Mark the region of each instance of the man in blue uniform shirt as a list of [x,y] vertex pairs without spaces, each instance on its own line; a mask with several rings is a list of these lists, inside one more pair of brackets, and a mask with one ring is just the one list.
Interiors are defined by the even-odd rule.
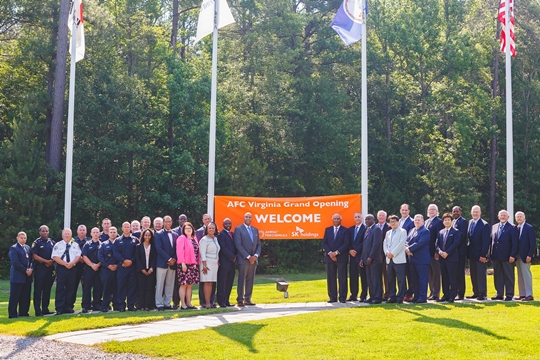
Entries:
[[79,261],[81,255],[81,251],[77,243],[73,241],[71,229],[67,228],[62,231],[62,240],[55,244],[52,254],[52,258],[56,263],[57,279],[57,283],[55,301],[56,314],[59,315],[66,313],[74,313],[74,301],[71,301],[74,297],[73,293],[75,290],[76,265]]
[[113,249],[117,234],[117,228],[111,226],[108,231],[109,240],[102,243],[98,252],[98,258],[101,265],[101,279],[103,288],[102,299],[102,311],[106,313],[109,309],[109,306],[112,300],[114,309],[116,310],[120,307],[117,302],[117,277],[118,261],[114,255]]
[[125,311],[127,298],[128,311],[136,311],[135,305],[137,290],[136,268],[134,264],[136,255],[136,246],[139,242],[135,237],[131,236],[131,226],[129,222],[124,222],[122,225],[122,229],[123,235],[117,238],[114,243],[113,250],[115,258],[118,260],[117,281],[117,291],[119,307],[119,311]]
[[[8,307],[8,312],[9,318],[16,318],[19,316],[24,317],[29,316],[30,299],[33,267],[33,264],[30,247],[26,244],[27,236],[25,232],[19,232],[17,236],[17,243],[12,246],[9,251],[9,257],[11,262],[10,273],[10,293]],[[18,314],[17,307],[19,308]]]
[[[91,231],[91,240],[86,242],[82,250],[82,258],[85,263],[85,267],[83,279],[82,313],[86,313],[91,310],[101,311],[101,304],[102,286],[100,277],[101,271],[101,264],[98,258],[98,253],[100,245],[99,237],[100,233],[98,228],[94,227]],[[92,299],[92,294],[93,296],[93,302]]]
[[52,239],[49,238],[49,229],[46,225],[42,225],[39,229],[40,237],[33,242],[31,249],[34,262],[34,298],[33,296],[35,315],[38,316],[53,314],[49,309],[51,289],[54,281],[54,262],[51,256],[55,243]]

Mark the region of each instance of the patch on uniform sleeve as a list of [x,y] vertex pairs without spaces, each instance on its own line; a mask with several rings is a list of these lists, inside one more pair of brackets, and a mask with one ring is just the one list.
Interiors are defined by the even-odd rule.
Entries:
[[36,246],[36,242],[33,242],[32,244],[32,248],[34,248]]
[[58,250],[58,245],[55,245],[54,248],[54,250]]

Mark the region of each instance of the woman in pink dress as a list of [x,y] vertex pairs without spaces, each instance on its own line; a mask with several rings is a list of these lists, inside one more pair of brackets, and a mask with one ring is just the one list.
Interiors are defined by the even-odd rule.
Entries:
[[177,271],[179,286],[179,293],[181,304],[181,310],[191,309],[195,309],[191,302],[192,296],[192,286],[199,283],[199,265],[200,261],[199,256],[199,244],[197,239],[195,236],[195,230],[193,226],[190,222],[185,222],[182,228],[182,235],[179,236],[176,241],[177,249]]

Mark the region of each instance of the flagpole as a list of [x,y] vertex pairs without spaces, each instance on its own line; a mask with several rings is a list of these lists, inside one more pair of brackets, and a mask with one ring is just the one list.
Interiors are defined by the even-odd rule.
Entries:
[[73,11],[71,38],[71,59],[69,92],[68,115],[67,141],[66,150],[66,163],[65,186],[64,226],[64,228],[71,228],[71,212],[72,190],[72,172],[73,154],[74,106],[75,84],[75,80],[76,60],[77,52],[76,48],[77,44],[76,37],[76,12]]
[[363,11],[362,34],[361,39],[362,43],[361,56],[361,130],[361,185],[362,207],[362,212],[364,216],[368,214],[368,158],[367,109],[367,63],[366,56],[367,50],[366,13],[366,4],[363,0]]
[[514,189],[513,156],[513,126],[512,103],[512,86],[511,63],[511,42],[510,25],[511,21],[510,6],[510,0],[505,0],[505,24],[506,64],[506,144],[507,166],[507,210],[510,216],[510,220],[513,224],[514,208]]
[[214,0],[214,21],[213,38],[212,61],[211,97],[210,129],[209,142],[209,153],[208,176],[208,190],[207,209],[207,213],[213,217],[214,207],[215,168],[215,149],[216,127],[216,105],[217,83],[217,68],[218,32],[218,14],[219,9],[218,6],[219,0]]

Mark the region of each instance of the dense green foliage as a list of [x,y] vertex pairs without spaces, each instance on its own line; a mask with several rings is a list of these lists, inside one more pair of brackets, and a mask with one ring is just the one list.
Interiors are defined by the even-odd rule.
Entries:
[[[206,207],[210,80],[211,36],[193,45],[200,0],[179,1],[177,38],[171,42],[173,1],[147,0],[84,1],[86,44],[86,58],[77,65],[72,223],[93,226],[106,216],[116,224],[144,216],[185,213],[197,224]],[[467,213],[472,204],[480,204],[489,220],[491,149],[493,135],[497,140],[494,210],[506,205],[504,82],[504,56],[499,56],[497,94],[494,98],[492,87],[495,59],[499,51],[496,16],[500,2],[472,0],[372,0],[368,22],[369,209],[397,212],[400,203],[409,202],[415,212],[423,213],[430,202],[437,203],[442,212],[459,203]],[[360,192],[360,44],[345,47],[329,25],[342,0],[228,0],[237,23],[220,30],[218,88],[216,194],[258,196],[304,196]],[[5,0],[0,7],[0,222],[3,229],[0,246],[5,251],[20,228],[29,232],[29,239],[37,238],[37,227],[44,222],[51,226],[51,236],[58,239],[63,209],[64,174],[53,172],[48,156],[60,0]],[[512,63],[515,159],[515,209],[525,211],[530,222],[539,227],[540,175],[536,165],[540,156],[540,4],[532,0],[523,0],[516,7],[516,39],[518,55]],[[272,268],[290,266],[294,270],[319,267],[321,259],[316,242],[266,243],[264,264]]]

